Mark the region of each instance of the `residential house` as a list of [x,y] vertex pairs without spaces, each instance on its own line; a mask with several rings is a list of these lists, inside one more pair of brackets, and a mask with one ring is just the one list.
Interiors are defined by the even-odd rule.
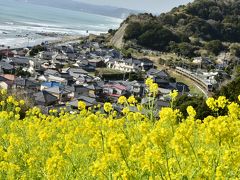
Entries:
[[29,67],[30,65],[30,59],[26,57],[14,57],[10,60],[12,60],[11,64],[16,68],[17,67],[24,68],[25,67]]
[[4,79],[0,78],[0,89],[6,89],[6,90],[11,88],[12,86],[12,82],[8,81]]
[[36,80],[27,78],[23,78],[17,77],[14,82],[15,88],[27,89],[27,90],[29,89],[37,91],[40,89],[40,85]]
[[89,73],[81,68],[65,68],[61,70],[63,71],[61,72],[69,73],[70,75],[75,74],[81,75],[80,74],[86,75]]
[[89,90],[86,86],[80,85],[76,85],[76,84],[71,87],[73,87],[72,91],[74,92],[74,96],[75,98],[81,95],[86,96],[90,95],[89,94]]
[[123,95],[127,95],[128,94],[127,89],[127,87],[121,84],[112,82],[110,83],[108,83],[103,86],[103,94],[104,94],[109,97],[112,98],[116,99],[117,98]]
[[40,54],[40,58],[46,60],[53,60],[56,55],[57,57],[57,53],[55,52],[43,51],[45,52],[41,52]]
[[89,63],[89,60],[85,59],[78,59],[76,62],[78,68],[80,68],[88,72],[92,72],[95,71],[96,68],[97,67]]
[[106,65],[102,59],[89,59],[88,62],[89,60],[89,64],[96,68],[102,67],[106,67]]
[[69,44],[68,45],[62,46],[62,52],[65,54],[74,54],[75,52],[73,47]]
[[68,59],[67,55],[63,54],[64,53],[60,53],[56,56],[56,60],[60,62],[66,62]]
[[0,50],[0,56],[5,57],[14,57],[15,54],[10,50],[8,49],[2,49],[4,50]]
[[145,93],[146,87],[145,83],[140,82],[136,81],[131,81],[133,82],[128,82],[128,86],[127,84],[128,90],[129,92],[136,97],[142,97],[144,96],[146,92]]
[[103,87],[101,86],[97,83],[93,83],[91,84],[86,87],[89,91],[89,96],[92,97],[97,97],[103,93]]
[[14,66],[9,63],[2,60],[1,62],[0,60],[0,70],[4,73],[9,73],[14,72],[15,69]]
[[141,65],[141,61],[140,61],[136,59],[130,58],[131,59],[122,60],[122,63],[120,60],[120,63],[115,64],[115,69],[117,69],[121,71],[128,72],[138,72],[142,70]]
[[64,68],[63,70],[62,68],[62,73],[69,73],[70,76],[72,76],[74,81],[78,81],[82,78],[86,76],[87,76],[88,72],[80,68]]
[[92,107],[98,104],[100,104],[95,100],[97,99],[87,96],[80,96],[78,97],[74,100],[70,102],[69,101],[69,105],[73,107],[75,109],[79,108],[78,107],[78,103],[79,101],[83,101],[86,105],[86,107]]
[[60,73],[56,70],[52,69],[48,69],[44,71],[44,75],[47,76],[51,75],[54,76],[60,76]]
[[41,60],[42,64],[41,63],[41,68],[46,69],[56,69],[56,65],[55,64],[50,62],[46,60]]
[[40,81],[41,82],[46,82],[47,80],[47,76],[41,75],[37,75],[36,80]]
[[190,91],[189,87],[185,84],[181,82],[178,82],[174,83],[170,83],[171,86],[180,93],[183,94],[188,94]]
[[15,75],[7,74],[4,74],[0,75],[0,88],[4,89],[8,89],[12,88],[13,85],[16,77]]
[[144,59],[140,59],[142,70],[143,71],[147,71],[151,69],[152,68],[154,68],[154,63],[150,60],[146,58],[142,58]]
[[58,98],[50,93],[46,91],[40,91],[42,92],[35,93],[34,96],[34,100],[36,105],[47,106],[54,105],[58,103]]
[[60,87],[64,86],[62,85],[58,82],[43,82],[40,87],[41,92],[42,91],[49,88],[54,87]]
[[96,67],[90,64],[86,64],[86,65],[81,64],[80,66],[79,64],[79,68],[81,68],[86,71],[89,72],[94,72],[96,69]]
[[116,58],[121,59],[122,57],[120,52],[114,49],[110,49],[107,53],[107,55],[113,58]]
[[170,77],[166,72],[162,70],[159,70],[152,68],[151,69],[147,71],[146,76],[146,78],[150,78],[153,79],[154,82],[161,86],[162,85],[164,86],[169,84],[169,81]]
[[75,84],[79,85],[80,84],[88,84],[96,81],[95,80],[92,76],[87,75],[75,74],[73,75],[75,82]]
[[69,97],[71,93],[71,91],[66,90],[64,87],[60,86],[57,86],[53,87],[45,89],[43,90],[51,94],[56,97],[57,97],[60,102],[64,102],[70,99],[69,98]]
[[72,76],[67,72],[61,72],[60,75],[60,77],[66,79],[67,81],[67,85],[72,85],[74,83],[73,76]]
[[153,67],[153,62],[147,59],[142,59],[140,60],[131,58],[129,59],[113,59],[108,61],[107,63],[107,67],[110,68],[118,70],[125,72],[136,72],[145,71]]
[[29,62],[29,68],[28,66],[27,70],[30,74],[34,74],[38,71],[41,70],[41,63],[35,59],[30,59]]
[[50,82],[56,82],[61,84],[62,85],[67,85],[68,83],[68,81],[64,78],[58,76],[50,75],[47,77],[47,80]]

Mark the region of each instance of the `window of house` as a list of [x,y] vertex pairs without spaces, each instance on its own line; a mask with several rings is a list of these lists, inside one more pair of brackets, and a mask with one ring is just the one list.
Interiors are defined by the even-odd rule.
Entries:
[[113,89],[113,94],[117,94],[117,90],[115,89]]

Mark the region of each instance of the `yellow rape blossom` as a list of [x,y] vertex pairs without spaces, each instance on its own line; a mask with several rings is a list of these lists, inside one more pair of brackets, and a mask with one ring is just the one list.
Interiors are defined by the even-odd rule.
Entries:
[[128,103],[133,104],[137,103],[137,101],[134,96],[130,96],[128,99]]
[[153,79],[149,78],[147,78],[145,82],[146,85],[149,86],[152,84],[153,84]]
[[118,103],[121,104],[123,104],[127,102],[127,98],[124,96],[120,96],[118,99]]
[[112,111],[113,109],[112,104],[110,103],[105,103],[104,106],[104,110],[108,113]]
[[152,83],[149,87],[150,92],[154,94],[155,96],[158,92],[158,84],[156,83]]
[[[120,98],[119,104],[123,103],[122,113],[117,113],[110,102],[103,105],[105,112],[99,111],[95,113],[87,110],[84,104],[80,104],[80,109],[85,109],[71,114],[60,108],[60,112],[52,109],[50,114],[43,114],[40,109],[35,107],[28,110],[25,116],[21,114],[21,121],[19,112],[24,110],[21,103],[13,97],[2,97],[1,101],[0,120],[0,179],[115,179],[235,179],[239,179],[240,155],[240,107],[239,102],[229,102],[224,96],[216,99],[210,98],[207,101],[208,106],[215,111],[223,109],[227,112],[221,116],[209,116],[204,119],[195,120],[197,114],[194,108],[190,106],[186,109],[189,116],[184,120],[181,111],[168,107],[158,110],[154,109],[151,120],[145,106],[137,103],[133,96],[128,99]],[[172,99],[176,99],[177,93],[172,92]],[[148,84],[153,86],[153,82],[149,80]],[[17,101],[19,106],[15,106]]]
[[21,106],[25,105],[25,101],[24,100],[20,100],[19,102]]
[[192,106],[188,106],[190,107],[187,107],[187,112],[189,116],[194,118],[196,116],[196,112]]
[[124,114],[128,114],[130,110],[128,109],[130,108],[127,107],[123,108],[122,113]]
[[207,99],[206,103],[209,108],[213,111],[218,111],[219,110],[219,106],[218,108],[217,103],[214,98],[211,97]]
[[169,94],[173,101],[174,100],[175,100],[178,95],[178,91],[176,90],[174,90]]
[[78,108],[79,110],[83,110],[86,109],[86,103],[82,101],[79,101],[78,104]]
[[1,95],[6,95],[7,93],[8,92],[4,89],[1,90]]

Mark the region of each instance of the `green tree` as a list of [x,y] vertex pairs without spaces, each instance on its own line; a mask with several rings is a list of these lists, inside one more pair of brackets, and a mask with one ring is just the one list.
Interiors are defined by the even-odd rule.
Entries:
[[29,54],[31,55],[29,56],[34,56],[38,54],[39,52],[44,51],[44,47],[40,45],[36,45],[38,46],[34,46],[31,50]]
[[177,42],[179,41],[178,37],[169,30],[163,27],[159,27],[159,28],[149,30],[142,34],[138,39],[139,44],[144,46],[149,47],[153,49],[160,50],[166,50],[169,43],[169,42],[173,41]]
[[232,55],[239,57],[240,57],[240,45],[238,44],[232,44],[230,47],[230,51]]
[[172,41],[169,47],[169,49],[173,52],[178,53],[176,54],[180,54],[186,57],[190,57],[190,58],[195,56],[194,50],[195,51],[196,49],[197,48],[189,43],[184,42],[182,43],[176,44],[178,43],[172,43]]
[[224,50],[224,47],[221,41],[219,40],[213,40],[211,41],[206,43],[205,45],[205,49],[214,54],[217,55],[222,51]]
[[229,83],[225,86],[221,87],[221,89],[220,90],[216,92],[216,96],[226,96],[230,101],[234,101],[236,102],[238,101],[238,97],[240,94],[240,79],[239,74],[238,74],[236,79]]
[[188,114],[186,110],[188,106],[192,106],[196,111],[197,113],[197,117],[195,118],[202,119],[203,119],[208,116],[212,114],[212,112],[208,107],[206,103],[206,99],[202,97],[190,97],[186,95],[184,95],[180,97],[175,101],[174,106],[175,108],[180,110],[183,114],[185,118]]
[[124,39],[128,40],[132,39],[136,39],[141,35],[142,31],[142,27],[140,23],[138,22],[131,22],[127,27],[125,31]]

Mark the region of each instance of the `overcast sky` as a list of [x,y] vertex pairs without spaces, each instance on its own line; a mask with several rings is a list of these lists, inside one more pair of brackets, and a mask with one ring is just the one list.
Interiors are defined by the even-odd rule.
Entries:
[[106,5],[121,7],[132,9],[147,11],[149,12],[156,13],[166,12],[170,10],[174,7],[181,5],[186,4],[193,1],[194,0],[75,0],[77,1],[89,3],[93,4]]

